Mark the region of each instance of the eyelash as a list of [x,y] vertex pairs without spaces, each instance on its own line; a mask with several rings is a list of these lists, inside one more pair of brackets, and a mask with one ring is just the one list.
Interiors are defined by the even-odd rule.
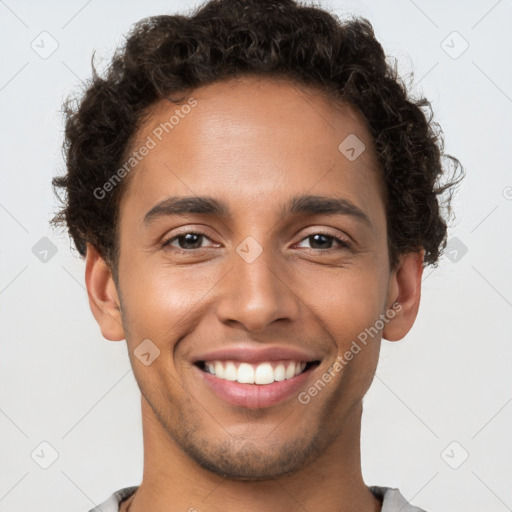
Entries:
[[[346,240],[325,232],[320,231],[309,234],[301,239],[299,243],[315,235],[321,235],[330,239],[339,244],[340,248],[318,249],[308,249],[311,251],[318,251],[324,253],[328,253],[343,251],[352,249],[352,245]],[[209,237],[204,233],[197,231],[187,231],[174,236],[162,243],[162,248],[168,247],[174,241],[189,234],[195,235],[209,239]],[[180,253],[189,253],[203,249],[202,247],[194,249],[183,249],[172,246],[174,251]]]

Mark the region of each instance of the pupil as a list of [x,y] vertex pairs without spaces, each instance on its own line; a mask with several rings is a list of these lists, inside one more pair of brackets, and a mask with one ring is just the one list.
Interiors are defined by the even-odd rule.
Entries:
[[[330,245],[330,241],[329,237],[326,236],[321,234],[311,235],[310,239],[313,239],[313,245],[319,241],[319,238],[324,240],[324,242],[326,242],[328,246]],[[322,246],[322,243],[320,239],[320,245]],[[321,248],[325,248],[325,244],[324,243],[324,247],[320,247]]]
[[[185,249],[191,247],[184,247],[184,245],[191,244],[195,246],[200,246],[200,240],[201,235],[198,235],[193,233],[189,233],[185,235],[184,235],[179,238],[179,242],[180,248]],[[193,240],[193,239],[195,238],[196,239],[195,244]],[[196,248],[198,247],[194,247],[192,248]],[[184,241],[183,243],[181,242]],[[199,245],[198,243],[199,240]]]

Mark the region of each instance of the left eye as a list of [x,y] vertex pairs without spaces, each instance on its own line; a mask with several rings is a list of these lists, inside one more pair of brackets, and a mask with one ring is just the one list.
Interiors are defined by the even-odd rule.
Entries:
[[[306,236],[302,241],[309,240],[311,245],[317,244],[321,247],[312,247],[312,249],[319,250],[324,249],[328,250],[332,249],[332,243],[335,242],[341,246],[341,250],[350,248],[350,244],[344,240],[325,233],[317,233]],[[325,246],[328,245],[328,247]]]

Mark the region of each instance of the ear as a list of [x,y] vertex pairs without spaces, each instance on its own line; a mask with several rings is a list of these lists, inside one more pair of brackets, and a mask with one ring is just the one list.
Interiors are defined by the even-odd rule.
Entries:
[[[397,341],[401,339],[409,332],[413,325],[417,315],[420,303],[421,289],[421,282],[423,270],[424,250],[423,251],[407,253],[402,256],[396,269],[391,273],[389,286],[388,301],[388,310],[394,310],[394,316],[388,315],[390,319],[384,326],[382,337],[390,341]],[[398,303],[398,307],[391,309],[394,302]]]
[[90,307],[104,337],[109,340],[114,341],[119,341],[125,339],[124,329],[123,329],[119,297],[112,275],[111,269],[95,247],[88,243],[86,254],[86,267],[85,278]]

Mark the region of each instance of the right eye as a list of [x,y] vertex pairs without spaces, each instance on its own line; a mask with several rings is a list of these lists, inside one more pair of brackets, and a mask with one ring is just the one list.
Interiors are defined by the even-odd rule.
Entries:
[[[207,238],[205,234],[196,232],[187,232],[175,236],[163,242],[162,247],[170,246],[175,247],[179,250],[183,250],[188,251],[202,248],[202,244],[203,240]],[[177,243],[177,246],[174,244]]]

